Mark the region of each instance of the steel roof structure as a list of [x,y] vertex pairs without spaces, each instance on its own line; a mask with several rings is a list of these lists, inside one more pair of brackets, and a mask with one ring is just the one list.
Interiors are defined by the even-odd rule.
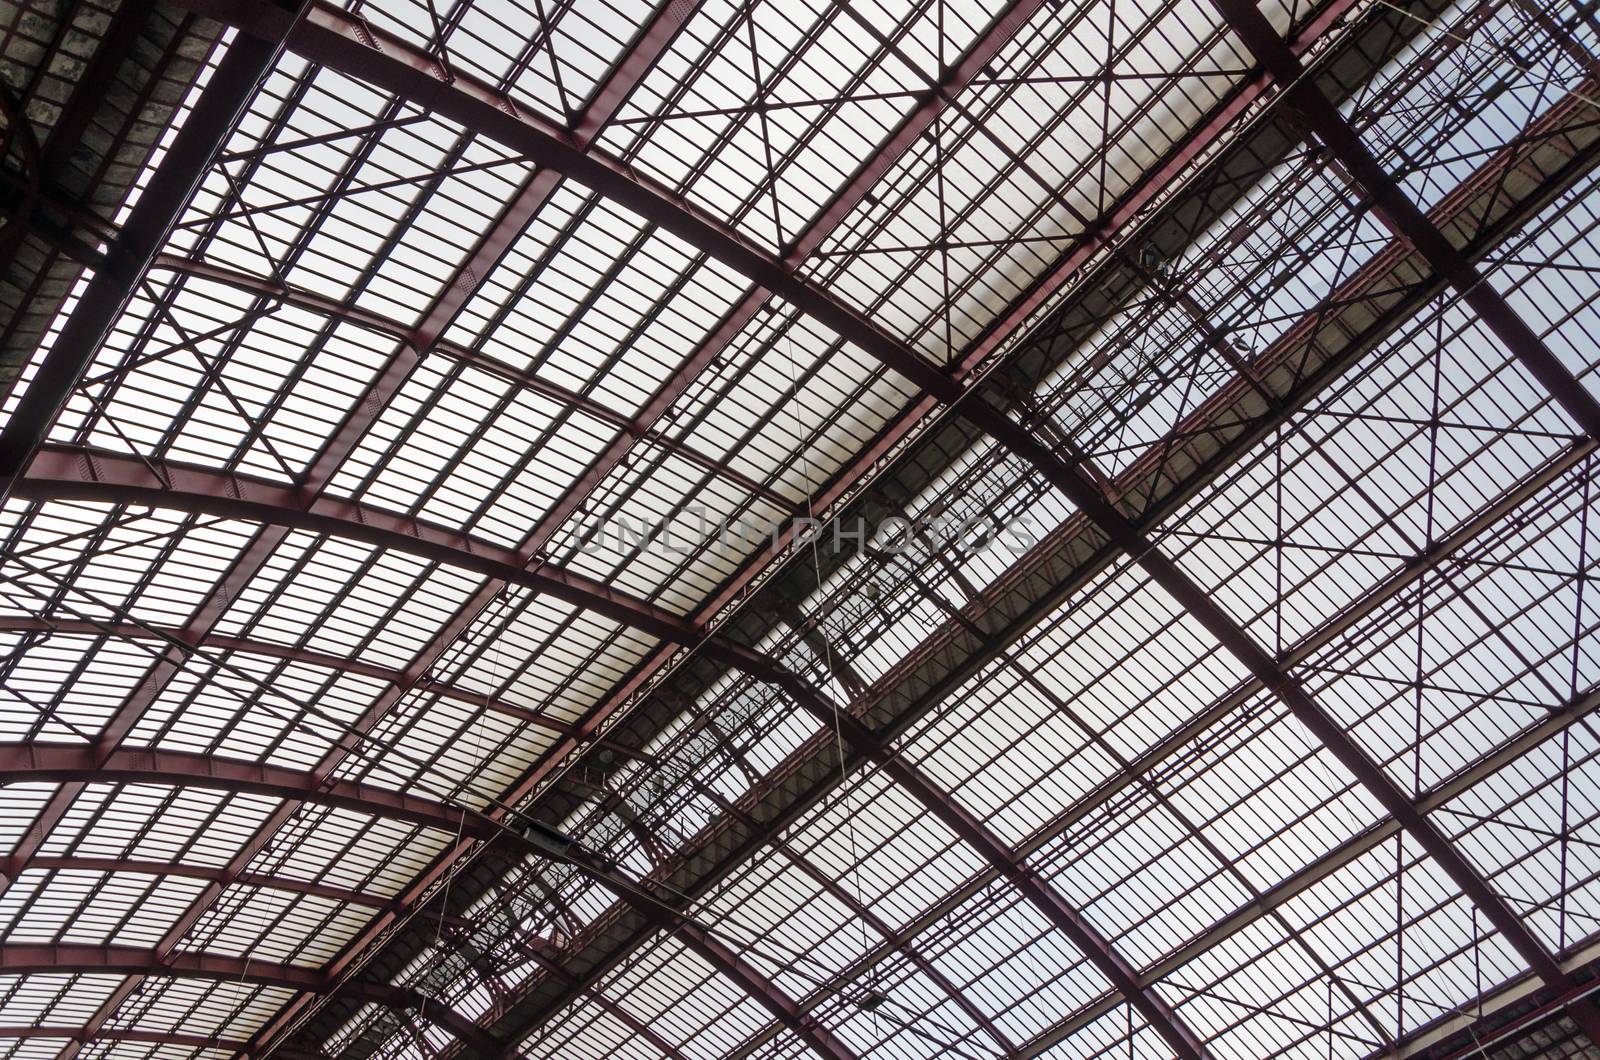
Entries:
[[1600,6],[1593,0],[180,0],[9,0],[0,6],[0,491],[0,1056],[7,1060],[1066,1057],[1600,1057],[1600,520]]

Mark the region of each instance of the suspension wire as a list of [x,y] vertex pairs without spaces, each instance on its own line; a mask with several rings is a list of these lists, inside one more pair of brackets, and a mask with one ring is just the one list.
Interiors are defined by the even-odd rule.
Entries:
[[[501,653],[500,637],[493,637],[493,653],[491,658],[489,679],[485,686],[483,706],[469,726],[473,735],[473,748],[470,760],[471,766],[462,782],[461,815],[456,834],[454,846],[459,847],[463,840],[465,824],[469,813],[468,804],[473,778],[483,766],[482,741],[482,729],[497,687]],[[443,927],[449,912],[449,896],[456,873],[447,873],[441,893],[433,946],[436,961],[440,958]],[[426,991],[419,991],[421,998],[418,1008],[419,1018],[426,1022],[426,1008],[431,995]],[[510,599],[511,589],[508,583],[500,593],[501,599]]]
[[[823,655],[824,675],[831,678],[834,671],[831,642],[825,622],[826,611],[822,604],[824,586],[818,541],[821,535],[816,526],[814,501],[816,486],[803,424],[799,410],[799,385],[793,334],[799,317],[790,319],[784,333],[790,379],[789,407],[795,430],[794,439],[806,488],[807,527],[812,531],[810,543],[819,605],[817,625]],[[846,756],[839,697],[831,694],[828,698],[832,711],[835,747],[838,758],[843,795],[844,821],[851,854],[851,882],[857,907],[862,912],[855,917],[859,925],[863,956],[871,951],[870,936],[865,914],[868,909],[861,880],[861,858],[855,816],[855,784]],[[880,982],[878,966],[874,964],[868,970],[869,993],[878,995]]]

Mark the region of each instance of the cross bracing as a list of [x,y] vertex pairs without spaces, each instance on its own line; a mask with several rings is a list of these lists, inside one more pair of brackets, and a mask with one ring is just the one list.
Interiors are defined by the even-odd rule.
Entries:
[[[65,15],[55,6],[12,12],[6,168],[11,329],[25,362],[0,428],[6,491],[0,618],[7,844],[0,866],[0,1050],[22,1055],[482,1056],[1068,1056],[1581,1055],[1595,1036],[1594,669],[1589,513],[1597,433],[1592,326],[1600,25],[1584,5],[1506,2],[819,4],[160,3]],[[150,86],[131,108],[51,86],[83,68]]]

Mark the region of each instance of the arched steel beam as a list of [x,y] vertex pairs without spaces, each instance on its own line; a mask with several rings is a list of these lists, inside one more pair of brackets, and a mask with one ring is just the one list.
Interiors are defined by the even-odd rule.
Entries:
[[[400,685],[406,678],[401,671],[348,656],[336,655],[252,638],[210,633],[191,646],[196,650],[211,649],[280,660],[367,677],[394,685]],[[10,615],[0,615],[0,633],[29,633],[111,638],[171,643],[185,640],[183,628],[126,622]],[[569,734],[572,726],[531,709],[519,706],[441,681],[427,681],[422,687],[441,698],[507,715],[551,732]]]
[[[328,497],[311,498],[295,487],[253,477],[179,463],[149,463],[137,457],[55,445],[41,447],[13,489],[16,497],[38,500],[70,500],[155,507],[323,533],[409,554],[528,588],[670,642],[695,645],[705,639],[701,631],[677,613],[620,592],[600,582],[550,564],[527,569],[514,551],[440,526],[357,502]],[[706,646],[713,655],[722,652],[715,640]]]
[[[1442,217],[1471,216],[1477,226],[1476,248],[1487,249],[1518,228],[1536,208],[1593,166],[1595,153],[1576,99],[1567,97],[1537,121],[1524,146],[1500,152],[1443,201],[1437,212]],[[1426,289],[1374,324],[1358,320],[1346,327],[1340,312],[1326,306],[1350,306],[1364,311],[1363,290],[1408,290],[1406,283],[1387,280],[1391,271],[1410,261],[1410,249],[1394,241],[1329,300],[1293,327],[1273,349],[1277,364],[1313,362],[1319,371],[1296,377],[1293,389],[1283,395],[1285,414],[1302,405],[1331,371],[1348,366],[1360,352],[1409,317],[1425,296]],[[1206,424],[1244,422],[1237,432],[1218,431],[1220,452],[1199,455],[1192,474],[1148,489],[1152,511],[1159,513],[1175,506],[1208,476],[1237,457],[1251,444],[1250,422],[1274,423],[1268,415],[1242,415],[1233,403],[1239,398],[1225,393],[1196,411],[1182,427],[1196,436],[1207,435]],[[1098,530],[1076,516],[1052,539],[1051,567],[1029,567],[1019,564],[996,580],[1001,583],[1030,579],[1041,593],[1061,595],[1091,576],[1110,555]],[[959,666],[950,670],[933,669],[932,675],[902,668],[890,672],[872,693],[882,705],[892,689],[916,688],[915,710],[960,685],[960,675],[982,665],[982,654],[957,643],[946,654],[958,653]],[[1538,168],[1547,176],[1540,184],[1519,189],[1515,198],[1505,199],[1497,192],[1505,171],[1548,149],[1566,161],[1542,159]],[[1020,624],[1049,610],[1049,596],[1024,596],[1006,601],[998,610]],[[1161,460],[1146,458],[1164,449],[1158,441],[1123,478],[1130,490],[1143,496],[1145,477],[1160,474]],[[925,928],[953,906],[941,901],[927,917],[919,916],[911,930]],[[910,661],[939,656],[941,652],[928,647],[949,643],[932,638]],[[1571,135],[1552,138],[1551,131],[1566,129]],[[967,899],[976,891],[963,885],[961,891]]]
[[[530,175],[443,284],[413,328],[394,330],[397,346],[330,437],[297,485],[317,496],[360,441],[370,425],[430,348],[466,360],[472,351],[445,347],[440,339],[469,298],[560,184],[557,173],[540,169]],[[662,4],[629,47],[623,60],[602,82],[583,114],[579,137],[584,143],[598,134],[693,13],[692,5],[674,2]],[[508,372],[487,358],[470,357],[476,367],[573,407],[580,407],[603,422],[615,422],[629,442],[641,437],[713,472],[786,510],[784,498],[732,468],[728,461],[707,458],[694,449],[644,425],[567,392],[553,390],[537,374]],[[377,725],[410,690],[427,681],[433,663],[491,601],[499,587],[491,579],[478,589],[416,654],[363,713],[357,727],[364,729]],[[123,731],[156,697],[173,670],[157,668],[116,715]],[[286,803],[244,843],[229,868],[238,872],[292,812]],[[235,564],[225,580],[245,585],[259,570],[274,541],[265,530],[257,544]],[[162,944],[176,944],[216,895],[208,891],[197,898],[168,931]],[[219,613],[197,615],[189,641],[200,642],[214,630]],[[518,552],[518,567],[527,567],[539,550],[524,545]],[[380,931],[396,913],[392,910],[380,915],[368,928]],[[383,332],[390,322],[367,316],[361,323]],[[254,291],[265,298],[296,297],[295,292]],[[301,998],[279,1014],[289,1019],[305,998]],[[331,769],[338,757],[337,751],[318,765]],[[311,308],[330,312],[337,307],[323,303]],[[212,280],[236,280],[213,273]]]
[[[1216,143],[1241,115],[1247,112],[1266,88],[1266,78],[1257,76],[1240,85],[1202,126],[1195,129],[1116,205],[1104,230],[1083,237],[1065,257],[969,349],[958,364],[962,374],[985,361],[1102,247],[1108,235],[1136,222],[1155,197],[1165,193],[1179,174],[1197,157]],[[881,437],[825,487],[818,499],[818,510],[829,510],[855,493],[857,483],[868,479],[889,459],[934,405],[933,399],[923,396],[887,429]],[[1024,17],[1021,5],[1014,5],[998,18],[963,60],[953,66],[946,83],[952,88],[974,73]],[[870,165],[892,159],[896,141],[902,145],[915,137],[917,124],[927,125],[942,102],[932,92],[888,143],[876,153]],[[1323,6],[1306,27],[1296,46],[1305,49],[1324,40],[1335,28],[1351,0],[1336,0]],[[723,588],[702,610],[710,615],[741,594],[757,566],[752,566]],[[626,702],[632,688],[625,687],[590,718],[595,730],[618,702]],[[375,925],[351,948],[355,951],[379,938]],[[864,173],[856,175],[846,193],[860,196],[865,184]],[[264,1034],[267,1041],[290,1022],[280,1016]],[[747,302],[758,306],[765,293],[757,291]],[[657,666],[667,657],[659,651],[648,665]],[[818,232],[825,230],[826,222],[813,225]],[[461,848],[446,856],[453,859]]]
[[[553,173],[540,170],[529,179],[429,307],[418,326],[403,335],[394,355],[323,449],[299,485],[312,496],[319,495],[331,475],[357,443],[367,425],[462,306],[483,277],[558,184]],[[103,728],[102,744],[113,751],[180,669],[186,657],[180,644],[200,644],[214,632],[224,605],[255,577],[286,534],[284,527],[263,527],[167,652],[128,695]],[[585,116],[596,134],[627,96],[643,69],[669,44],[691,12],[689,5],[672,3],[659,10],[629,54],[636,57],[609,76]],[[364,731],[377,723],[403,695],[425,681],[436,652],[422,652],[365,712],[356,726]],[[57,791],[16,846],[23,861],[39,848],[53,825],[70,806],[77,793],[65,786]],[[292,804],[286,803],[244,843],[229,862],[228,871],[239,875],[272,833],[293,812]],[[174,947],[224,885],[220,880],[206,889],[174,923],[160,943],[163,949]],[[91,1024],[100,1026],[136,983],[131,979],[104,1002]],[[723,464],[721,474],[763,496],[761,487]],[[261,48],[256,43],[234,44],[241,57],[228,59],[223,66],[236,65]],[[219,74],[205,96],[226,95],[232,82]],[[686,449],[680,454],[715,470],[720,465]],[[83,342],[79,359],[78,372],[93,354],[93,344]],[[318,768],[332,769],[342,751],[337,748]],[[520,376],[515,382],[535,387],[536,377]],[[361,323],[382,329],[381,322],[369,319]],[[256,291],[261,297],[279,297],[276,292]],[[494,592],[492,585],[482,592],[485,599]],[[187,124],[199,123],[199,111]],[[463,609],[468,621],[475,610]],[[116,308],[106,301],[107,315]],[[145,196],[158,203],[163,196]]]
[[[531,173],[427,305],[417,325],[410,326],[291,287],[282,287],[209,264],[177,258],[158,259],[158,265],[235,286],[265,299],[290,301],[318,313],[391,335],[398,341],[390,357],[325,443],[298,485],[308,496],[316,498],[426,352],[430,349],[466,362],[620,427],[626,439],[645,438],[787,509],[784,498],[731,468],[726,460],[711,459],[603,405],[552,385],[534,374],[516,371],[441,340],[442,335],[479,285],[560,185],[557,172],[541,168]],[[578,139],[584,144],[598,134],[693,12],[690,4],[662,4],[630,45],[618,67],[604,79],[584,112]],[[410,689],[424,679],[433,660],[491,600],[498,587],[492,582],[485,584],[416,656],[363,715],[363,722],[374,724]],[[260,556],[241,559],[231,576],[247,580],[260,565]],[[518,569],[526,568],[537,549],[522,547],[513,558]],[[195,622],[196,642],[210,632],[210,621]],[[247,847],[265,841],[262,834],[274,825],[270,819]],[[143,708],[133,700],[126,715],[137,715]],[[150,686],[160,688],[160,675]]]
[[[581,150],[565,132],[507,107],[497,93],[458,77],[447,84],[438,77],[436,61],[396,41],[368,44],[372,33],[342,14],[318,5],[296,31],[290,45],[302,55],[409,98],[521,150],[627,206],[781,296],[849,340],[940,402],[958,406],[963,417],[1043,474],[1229,652],[1278,695],[1376,799],[1412,833],[1463,893],[1479,906],[1520,955],[1548,981],[1559,981],[1562,973],[1533,934],[1360,747],[1266,651],[1102,493],[1102,477],[1080,457],[1061,455],[979,396],[963,402],[964,386],[850,309],[788,271],[782,261],[612,160]],[[1530,331],[1482,295],[1485,285],[1451,264],[1466,260],[1409,201],[1385,194],[1383,184],[1362,168],[1360,141],[1314,85],[1308,96],[1313,128],[1334,137],[1337,154],[1340,137],[1349,138],[1342,158],[1408,240],[1445,276],[1467,291],[1468,301],[1591,434],[1600,434],[1600,407]],[[1248,0],[1216,0],[1279,81],[1304,88],[1299,60]],[[1407,207],[1423,225],[1408,224]]]
[[[692,10],[688,5],[673,3],[656,14],[641,39],[630,48],[633,64],[626,63],[607,79],[585,117],[596,134],[632,88],[631,80],[636,80],[678,31]],[[482,274],[557,184],[552,174],[540,172],[533,179],[475,250],[465,269]],[[382,382],[397,386],[423,348],[443,331],[443,325],[465,300],[474,284],[448,283],[442,296],[382,374]],[[106,726],[104,744],[113,750],[167,681],[181,666],[184,653],[175,646],[128,698]],[[283,537],[283,528],[265,527],[227,576],[225,587],[247,584]],[[318,493],[327,479],[314,473],[338,465],[363,428],[360,422],[342,426],[301,486]],[[180,146],[191,139],[190,126],[202,133],[216,124],[200,116],[207,115],[237,87],[242,100],[246,86],[219,72],[179,140]],[[35,851],[73,799],[73,793],[64,787],[47,805],[17,847],[25,856]],[[192,621],[182,641],[199,643],[211,633],[220,611],[214,601],[232,599],[235,593],[220,590]],[[428,659],[401,676],[362,720],[375,720],[399,696],[425,676]],[[79,374],[98,343],[87,341],[88,331],[80,341],[62,343],[66,351],[82,350],[69,369],[55,373],[63,391]],[[236,41],[222,67],[229,72],[260,52],[275,53],[277,46]],[[179,919],[163,940],[163,948],[176,944],[208,898],[204,896]],[[230,863],[230,871],[239,872],[263,840],[259,833]],[[93,304],[109,324],[123,298],[100,297]],[[162,184],[173,197],[188,190],[173,180]],[[143,197],[152,207],[162,205],[168,193]],[[356,421],[378,402],[359,401]],[[174,150],[175,161],[193,164],[188,152]],[[36,435],[41,436],[49,417],[40,415]],[[215,126],[219,143],[231,122]],[[117,1004],[115,995],[103,1007],[103,1016]],[[762,492],[758,484],[741,481],[740,485],[753,486],[758,494]],[[160,242],[152,237],[146,250],[153,250]],[[131,272],[124,280],[130,286],[135,276]],[[37,385],[33,390],[43,394],[48,388]],[[207,891],[207,896],[222,885],[220,881]],[[142,227],[130,234],[146,235]],[[119,994],[125,996],[132,979]],[[252,5],[259,13],[266,5]],[[172,206],[181,206],[181,198],[173,201]],[[286,803],[279,815],[289,811]],[[740,476],[723,470],[737,480]]]
[[337,985],[366,1001],[400,1010],[426,1005],[427,1014],[453,1035],[483,1055],[494,1055],[500,1045],[493,1037],[450,1008],[413,990],[371,980],[355,980],[339,985],[325,979],[320,969],[246,958],[200,953],[174,953],[161,958],[154,950],[109,945],[0,943],[0,974],[72,974],[170,977],[251,983],[260,986],[297,992],[324,993]]
[[[162,876],[212,881],[227,881],[254,888],[276,890],[323,898],[342,904],[375,908],[390,908],[393,904],[392,899],[347,888],[261,873],[244,873],[231,880],[224,867],[197,865],[136,859],[72,855],[60,856],[36,855],[27,860],[25,867],[30,870]],[[14,880],[22,867],[11,858],[0,859],[0,876]]]
[[153,750],[121,750],[100,756],[89,745],[0,744],[0,780],[34,782],[128,784],[203,788],[321,804],[376,817],[403,821],[454,835],[457,831],[485,841],[504,834],[499,826],[471,810],[365,783],[257,762],[228,759],[190,752]]
[[174,1045],[189,1049],[210,1049],[239,1053],[247,1050],[249,1042],[189,1033],[121,1028],[92,1028],[85,1026],[40,1025],[31,1027],[15,1026],[0,1026],[0,1039],[49,1039],[85,1042],[94,1041],[108,1041],[158,1045]]
[[[382,818],[400,820],[485,841],[504,838],[544,857],[549,851],[479,813],[353,781],[322,777],[304,771],[183,752],[153,751],[120,751],[101,757],[86,745],[0,744],[0,778],[9,781],[88,783],[124,783],[200,787],[328,805]],[[575,851],[565,858],[586,874],[617,890],[665,931],[677,934],[716,969],[833,1060],[854,1060],[854,1055],[756,969],[696,923],[639,897],[636,888],[617,887],[618,878],[607,868]],[[148,967],[156,959],[154,950],[112,953],[96,970],[130,975],[163,974]],[[43,960],[37,948],[19,947],[15,953],[0,953],[0,970],[38,970],[24,965],[25,959]],[[289,988],[320,992],[322,972],[305,970],[306,977]],[[174,955],[159,967],[180,967],[184,955]],[[86,962],[93,956],[72,952]]]
[[[517,110],[487,87],[458,75],[446,83],[435,59],[397,40],[383,39],[345,14],[315,3],[289,40],[301,55],[396,93],[511,146],[628,207],[777,294],[851,342],[939,402],[958,406],[961,416],[1043,474],[1227,650],[1272,689],[1389,812],[1397,816],[1450,877],[1542,977],[1560,979],[1560,970],[1534,935],[1425,817],[1418,815],[1392,780],[1265,650],[1101,492],[1100,477],[1081,458],[1059,454],[977,394],[964,402],[965,387],[846,305],[792,272],[781,259],[612,159],[584,150],[563,130]],[[1304,84],[1298,59],[1248,0],[1219,0],[1225,15],[1252,35],[1246,38],[1278,81]],[[1529,367],[1592,432],[1600,432],[1600,408],[1585,408],[1586,392],[1561,365],[1534,358]],[[1440,233],[1433,241],[1420,229],[1405,233],[1422,252],[1455,251]],[[246,30],[271,34],[283,30],[270,20],[252,19]],[[1488,319],[1498,332],[1511,324],[1491,307]],[[1261,49],[1259,26],[1265,26],[1275,52]],[[1342,124],[1331,104],[1313,87],[1314,98]],[[1379,198],[1388,211],[1404,210]],[[1293,64],[1286,77],[1282,55]]]

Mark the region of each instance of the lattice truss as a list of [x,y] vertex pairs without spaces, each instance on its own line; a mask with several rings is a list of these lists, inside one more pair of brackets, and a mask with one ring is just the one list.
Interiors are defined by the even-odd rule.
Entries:
[[[0,1051],[11,1057],[935,1057],[1596,1056],[1600,814],[1595,504],[1600,503],[1600,20],[1567,0],[911,0],[905,1],[401,0],[275,4],[142,4],[180,29],[217,40],[115,217],[72,243],[21,209],[18,229],[87,265],[4,405],[0,583]],[[39,29],[45,9],[13,12],[7,56],[70,39]],[[38,155],[7,154],[7,179],[39,200]]]

